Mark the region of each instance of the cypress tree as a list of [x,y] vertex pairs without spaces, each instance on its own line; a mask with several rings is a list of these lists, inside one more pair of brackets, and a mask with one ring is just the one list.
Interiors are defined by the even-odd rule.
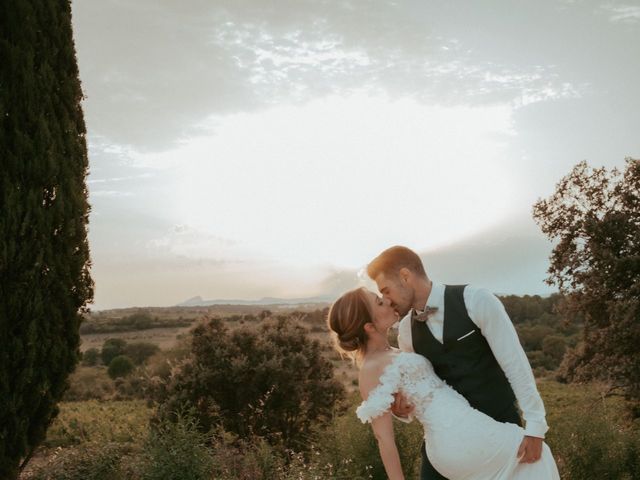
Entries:
[[39,443],[44,439],[47,428],[58,413],[57,404],[67,387],[67,379],[79,359],[79,324],[93,293],[87,237],[87,226],[89,210],[85,180],[88,166],[84,119],[80,103],[82,98],[72,34],[70,1],[66,0],[0,0],[0,236],[2,240],[0,253],[0,479],[14,479]]

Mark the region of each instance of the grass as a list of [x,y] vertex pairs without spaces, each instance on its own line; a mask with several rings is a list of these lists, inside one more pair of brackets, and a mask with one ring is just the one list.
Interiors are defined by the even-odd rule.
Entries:
[[65,402],[60,405],[60,413],[49,429],[44,446],[49,448],[70,446],[89,442],[142,444],[148,433],[148,422],[154,410],[147,407],[145,401],[140,400],[126,401],[105,401],[90,400],[78,402]]

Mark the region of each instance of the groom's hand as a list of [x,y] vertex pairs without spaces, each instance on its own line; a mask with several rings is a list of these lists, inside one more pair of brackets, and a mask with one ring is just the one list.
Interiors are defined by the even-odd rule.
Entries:
[[400,393],[395,393],[394,396],[395,400],[391,407],[392,413],[397,417],[404,418],[408,417],[412,412],[413,414],[414,406],[410,403],[409,403],[405,396]]
[[529,436],[525,436],[519,448],[518,452],[519,462],[522,463],[533,463],[539,460],[541,456],[542,450],[543,439],[541,438]]

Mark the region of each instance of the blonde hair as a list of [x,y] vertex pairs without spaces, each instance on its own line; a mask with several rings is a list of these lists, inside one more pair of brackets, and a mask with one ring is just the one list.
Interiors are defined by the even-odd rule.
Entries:
[[381,273],[388,277],[389,276],[397,275],[401,268],[407,268],[423,278],[428,278],[421,259],[415,252],[408,248],[403,246],[393,246],[384,251],[370,262],[367,267],[367,273],[370,278],[374,279]]
[[359,363],[366,350],[367,336],[364,328],[364,324],[372,322],[372,313],[366,295],[366,291],[363,287],[350,291],[342,295],[339,299],[334,302],[329,311],[327,318],[327,324],[333,338],[334,343],[334,347],[341,355],[345,355]]

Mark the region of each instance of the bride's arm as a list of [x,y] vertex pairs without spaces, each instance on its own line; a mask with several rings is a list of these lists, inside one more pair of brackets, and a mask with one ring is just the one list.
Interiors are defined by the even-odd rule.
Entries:
[[387,475],[390,480],[404,480],[404,476],[401,465],[400,459],[395,440],[391,413],[387,412],[382,415],[372,420],[372,426],[378,445],[380,453]]
[[[399,455],[396,444],[391,413],[388,409],[383,414],[376,417],[371,420],[373,431],[377,441],[380,453],[387,475],[390,480],[404,480],[404,476],[402,470]],[[390,356],[378,362],[371,362],[362,366],[359,375],[359,386],[361,395],[364,400],[367,400],[370,392],[378,385],[379,379],[384,370],[384,368],[391,360]]]

